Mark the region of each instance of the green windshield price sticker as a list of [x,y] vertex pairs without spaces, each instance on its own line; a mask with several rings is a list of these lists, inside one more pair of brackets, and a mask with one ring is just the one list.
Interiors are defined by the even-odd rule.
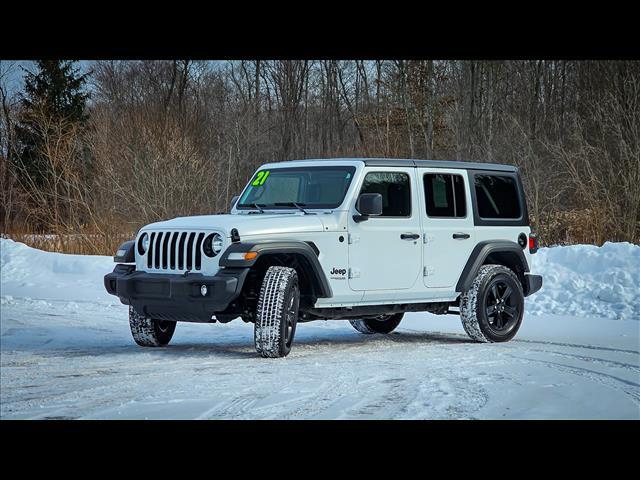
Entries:
[[270,171],[261,171],[259,172],[258,172],[256,177],[254,181],[253,181],[251,185],[254,186],[262,186],[265,182],[270,173]]

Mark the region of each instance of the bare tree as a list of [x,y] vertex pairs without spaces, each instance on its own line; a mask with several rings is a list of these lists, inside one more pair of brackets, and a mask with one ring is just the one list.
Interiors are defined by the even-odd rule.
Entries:
[[[26,181],[16,185],[17,166],[10,160],[16,147],[12,126],[19,107],[5,86],[9,64],[0,61],[0,138],[3,229],[29,228],[27,221],[35,215],[45,217],[52,232],[92,231],[104,236],[109,232],[131,233],[145,223],[167,217],[222,211],[261,163],[299,158],[346,156],[374,156],[472,160],[515,164],[522,170],[532,221],[545,243],[573,242],[640,241],[640,144],[640,62],[611,61],[519,60],[515,61],[347,60],[269,60],[216,62],[179,60],[171,61],[101,61],[92,63],[89,127],[81,131],[53,124],[46,154],[53,174],[44,192],[38,192]],[[37,211],[25,207],[36,202],[42,205]]]

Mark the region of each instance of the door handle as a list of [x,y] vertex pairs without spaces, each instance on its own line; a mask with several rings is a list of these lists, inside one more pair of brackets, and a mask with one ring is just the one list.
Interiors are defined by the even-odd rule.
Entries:
[[400,238],[404,240],[415,240],[419,238],[420,236],[419,234],[413,233],[404,233],[400,235]]
[[470,238],[470,234],[462,233],[454,233],[453,235],[453,239],[466,239]]

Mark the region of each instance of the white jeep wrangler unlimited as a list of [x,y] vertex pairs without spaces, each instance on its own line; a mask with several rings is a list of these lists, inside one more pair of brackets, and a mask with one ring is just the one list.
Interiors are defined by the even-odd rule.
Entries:
[[321,319],[348,319],[360,333],[389,333],[397,327],[405,312],[427,311],[438,314],[460,314],[465,331],[474,341],[499,342],[513,339],[522,321],[525,297],[541,289],[542,277],[530,274],[531,256],[537,249],[537,238],[531,233],[523,188],[516,166],[446,161],[382,159],[336,159],[279,162],[261,166],[227,214],[185,217],[152,224],[140,229],[134,241],[125,242],[115,254],[116,269],[104,277],[105,289],[129,306],[129,321],[134,340],[143,347],[168,345],[178,321],[225,323],[239,317],[254,324],[255,349],[264,357],[285,357],[290,351],[297,323]]

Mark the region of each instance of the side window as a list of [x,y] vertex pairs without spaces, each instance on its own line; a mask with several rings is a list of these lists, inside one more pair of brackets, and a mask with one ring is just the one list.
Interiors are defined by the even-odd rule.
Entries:
[[433,174],[429,173],[424,175],[423,179],[425,195],[426,210],[429,217],[451,217],[458,218],[466,216],[466,205],[464,181],[462,175],[450,174]]
[[514,178],[510,176],[486,175],[475,175],[474,179],[476,196],[479,216],[484,218],[516,219],[521,217],[521,212],[518,194]]
[[360,193],[379,193],[382,195],[383,209],[382,217],[408,217],[411,213],[411,203],[410,182],[409,177],[406,173],[394,172],[370,172],[365,177]]

